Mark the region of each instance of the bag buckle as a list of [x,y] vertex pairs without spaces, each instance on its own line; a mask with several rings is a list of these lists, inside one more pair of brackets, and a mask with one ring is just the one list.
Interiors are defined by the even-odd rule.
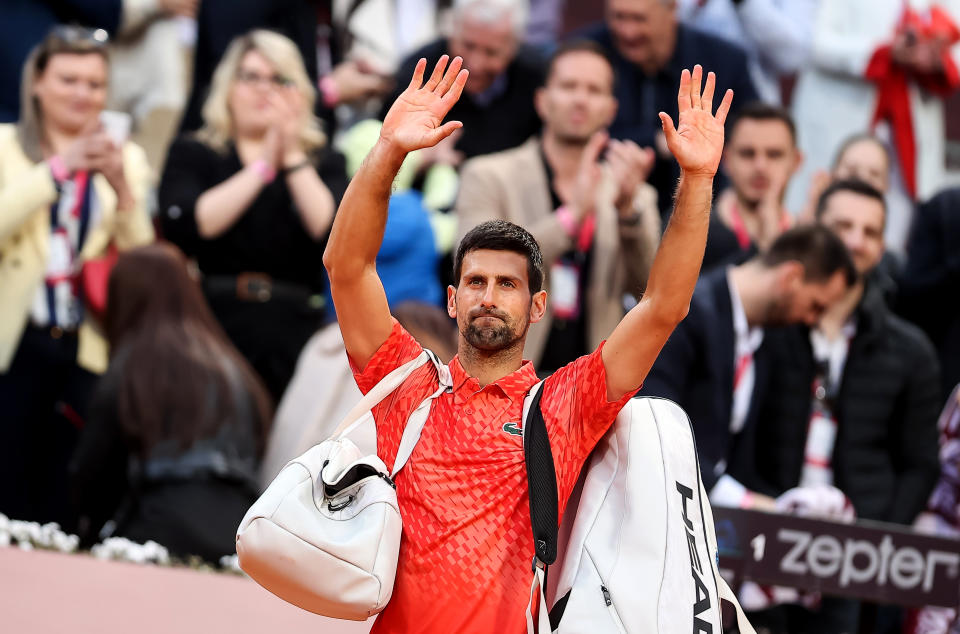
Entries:
[[328,501],[328,510],[331,512],[335,512],[340,511],[344,509],[354,502],[356,496],[350,494],[336,502],[333,500]]
[[272,295],[272,283],[271,279],[268,275],[261,273],[239,273],[236,278],[236,292],[238,299],[243,301],[264,303],[270,300]]
[[542,570],[546,570],[546,564],[535,554],[532,560],[532,572],[536,572],[538,568]]

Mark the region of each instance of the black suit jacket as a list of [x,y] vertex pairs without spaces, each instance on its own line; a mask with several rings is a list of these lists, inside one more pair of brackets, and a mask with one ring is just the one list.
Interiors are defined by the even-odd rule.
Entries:
[[[850,498],[859,518],[910,524],[925,505],[939,472],[937,422],[940,406],[937,359],[929,340],[917,328],[892,314],[885,305],[881,289],[872,284],[857,310],[857,333],[851,341],[834,410],[839,425],[832,460],[835,485]],[[800,483],[811,407],[811,387],[816,371],[808,328],[797,326],[768,332],[765,340],[771,371],[756,433],[755,481],[743,482],[751,488],[775,497]]]
[[718,268],[702,277],[695,290],[687,317],[676,328],[661,352],[638,395],[664,397],[677,402],[689,415],[693,424],[705,487],[710,490],[725,471],[739,480],[749,476],[752,465],[752,432],[756,415],[756,395],[763,392],[767,365],[763,344],[754,355],[756,378],[754,397],[743,430],[735,436],[730,433],[735,357],[735,339],[730,292],[725,268]]

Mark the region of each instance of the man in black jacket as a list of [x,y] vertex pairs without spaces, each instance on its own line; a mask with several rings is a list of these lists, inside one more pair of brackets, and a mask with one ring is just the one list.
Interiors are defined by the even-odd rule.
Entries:
[[[910,525],[924,506],[938,475],[937,418],[940,406],[937,360],[933,347],[920,330],[891,313],[872,274],[884,252],[885,199],[877,190],[859,181],[836,181],[821,195],[817,210],[818,221],[835,231],[849,248],[861,278],[813,329],[794,327],[774,333],[767,339],[770,373],[755,430],[755,459],[749,471],[736,472],[740,480],[761,494],[775,497],[797,486],[812,492],[835,486],[847,496],[859,517]],[[810,612],[798,606],[783,606],[752,615],[750,621],[773,632],[817,632],[825,634],[856,631],[860,604],[848,600],[825,599],[819,612]],[[881,611],[877,622],[897,621],[898,615],[887,609]]]
[[900,284],[898,312],[924,330],[938,350],[941,366],[941,396],[944,401],[960,381],[960,187],[943,191],[916,210],[907,250],[908,256]]
[[861,277],[842,300],[825,315],[816,328],[796,327],[772,334],[767,343],[771,357],[771,373],[757,429],[756,482],[759,492],[776,496],[795,486],[834,485],[848,496],[859,518],[910,524],[923,507],[938,475],[937,419],[940,408],[937,355],[923,332],[890,312],[870,275],[883,256],[884,197],[869,185],[856,181],[837,181],[825,191],[818,204],[817,219],[838,234],[850,250]]
[[799,323],[814,324],[830,304],[842,297],[855,278],[855,270],[843,243],[830,231],[820,226],[806,226],[788,230],[775,240],[768,251],[736,267],[719,268],[702,277],[693,296],[688,315],[673,332],[646,379],[639,396],[659,396],[674,400],[686,410],[694,425],[704,482],[714,503],[771,509],[773,500],[749,493],[740,482],[726,473],[736,464],[740,473],[749,469],[753,455],[750,437],[741,431],[755,428],[756,411],[755,394],[762,394],[769,366],[764,343],[765,327]]

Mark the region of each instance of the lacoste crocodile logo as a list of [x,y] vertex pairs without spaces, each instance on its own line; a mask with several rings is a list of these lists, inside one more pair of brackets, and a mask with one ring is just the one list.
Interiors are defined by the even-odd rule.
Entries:
[[517,436],[522,436],[522,431],[516,423],[512,422],[508,422],[503,425],[502,428],[503,431],[509,434]]

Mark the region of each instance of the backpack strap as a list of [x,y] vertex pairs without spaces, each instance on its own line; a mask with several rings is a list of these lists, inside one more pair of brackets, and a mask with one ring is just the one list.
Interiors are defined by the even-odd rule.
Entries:
[[[528,634],[550,634],[549,609],[546,604],[546,569],[556,560],[558,532],[558,495],[554,461],[544,418],[540,406],[543,380],[532,387],[524,401],[522,430],[525,463],[527,475],[531,522],[535,548],[535,555],[532,562],[533,577],[526,614]],[[538,624],[535,631],[532,613],[535,600],[539,603]]]
[[536,559],[544,565],[553,564],[557,556],[558,516],[558,498],[555,468],[552,452],[544,418],[540,406],[543,381],[532,387],[524,401],[523,438],[523,445],[528,484],[530,505],[530,513],[533,532]]

